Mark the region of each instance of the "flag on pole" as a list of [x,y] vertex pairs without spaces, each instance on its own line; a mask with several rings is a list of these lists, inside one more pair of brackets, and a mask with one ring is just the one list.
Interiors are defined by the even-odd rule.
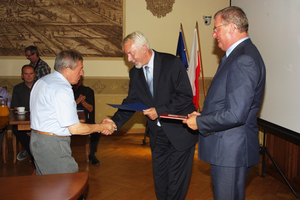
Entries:
[[180,30],[179,34],[178,43],[177,47],[176,56],[180,58],[183,64],[187,69],[188,67],[188,63],[186,53],[186,51],[183,38],[182,31]]
[[199,106],[199,79],[201,67],[200,64],[200,57],[198,43],[197,29],[195,28],[194,32],[194,36],[192,46],[190,57],[189,67],[188,70],[188,75],[191,85],[193,93],[194,99],[193,97],[193,102],[197,110]]

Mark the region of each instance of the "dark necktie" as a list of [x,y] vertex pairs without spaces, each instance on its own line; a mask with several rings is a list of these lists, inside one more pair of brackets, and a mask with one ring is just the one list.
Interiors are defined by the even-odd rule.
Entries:
[[225,60],[227,58],[226,53],[222,58],[220,63],[222,64]]
[[150,90],[152,97],[153,95],[153,79],[148,66],[145,66],[146,74],[147,83]]
[[221,59],[221,60],[218,67],[217,72],[219,72],[222,67],[223,64],[227,57],[226,58],[226,53]]

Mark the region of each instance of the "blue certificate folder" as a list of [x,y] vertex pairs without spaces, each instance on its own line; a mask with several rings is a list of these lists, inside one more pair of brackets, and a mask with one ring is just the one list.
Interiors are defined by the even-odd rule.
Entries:
[[148,109],[148,107],[143,104],[139,102],[135,102],[137,103],[127,104],[106,104],[108,105],[119,109],[133,111],[141,111],[141,112],[146,109]]

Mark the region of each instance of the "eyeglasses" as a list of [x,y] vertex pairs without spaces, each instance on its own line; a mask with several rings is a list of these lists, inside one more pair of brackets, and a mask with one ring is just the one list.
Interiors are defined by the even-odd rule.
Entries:
[[32,56],[34,54],[27,55],[25,54],[26,59],[27,58]]
[[213,32],[217,32],[220,27],[228,25],[229,24],[223,24],[221,25],[220,25],[216,27],[213,28]]

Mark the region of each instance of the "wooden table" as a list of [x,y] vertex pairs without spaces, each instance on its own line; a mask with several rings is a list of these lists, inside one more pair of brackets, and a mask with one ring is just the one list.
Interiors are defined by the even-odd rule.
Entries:
[[[11,110],[9,116],[9,125],[16,125],[18,126],[18,130],[23,131],[27,131],[31,130],[30,127],[30,114],[31,113],[27,112],[24,114],[17,114],[16,111]],[[79,121],[81,122],[85,122],[86,119],[85,118],[84,112],[78,112]]]
[[[10,109],[9,120],[8,124],[11,125],[17,125],[19,131],[26,131],[30,132],[31,131],[30,124],[30,114],[31,113],[27,112],[24,114],[17,114],[17,111],[11,110]],[[16,139],[14,134],[12,134],[13,144],[13,156],[14,154],[13,162],[16,163],[17,149],[17,144]],[[84,112],[78,112],[79,121],[83,123],[84,123],[86,119],[85,116]],[[89,160],[88,158],[90,147],[88,137],[86,140],[86,153],[87,161]],[[3,159],[3,160],[6,164],[6,157],[4,154]],[[3,148],[7,148],[5,144]]]
[[71,173],[59,174],[43,175],[21,176],[0,178],[0,183],[2,183],[0,187],[0,196],[1,200],[11,200],[15,199],[30,200],[48,200],[61,199],[65,200],[70,199],[78,199],[84,192],[87,187],[88,181],[88,172],[80,172],[78,173]]

